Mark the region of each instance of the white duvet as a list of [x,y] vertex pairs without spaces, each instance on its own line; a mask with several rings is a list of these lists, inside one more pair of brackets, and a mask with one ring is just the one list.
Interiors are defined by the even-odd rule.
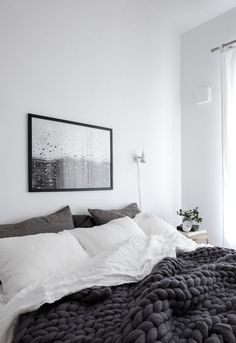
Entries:
[[[20,314],[34,310],[38,308],[45,303],[52,303],[66,295],[76,292],[89,287],[98,286],[113,286],[126,283],[137,282],[141,280],[150,273],[154,265],[166,256],[172,257],[176,257],[176,249],[183,250],[193,250],[199,246],[172,229],[168,230],[159,228],[158,233],[142,237],[134,237],[122,243],[114,248],[96,256],[84,262],[80,267],[71,272],[64,271],[58,274],[52,274],[50,277],[30,283],[6,303],[3,296],[1,299],[0,312],[0,343],[11,343],[15,323]],[[145,231],[145,226],[150,218],[138,216],[135,220],[138,225]]]

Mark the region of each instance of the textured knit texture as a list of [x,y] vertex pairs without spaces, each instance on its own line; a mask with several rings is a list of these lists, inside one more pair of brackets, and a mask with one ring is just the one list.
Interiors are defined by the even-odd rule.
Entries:
[[139,343],[166,342],[191,343],[202,342],[207,343],[236,342],[236,251],[215,247],[213,248],[201,248],[193,252],[180,254],[177,259],[171,258],[166,258],[156,265],[150,274],[143,280],[134,284],[129,284],[113,287],[103,287],[95,289],[88,289],[66,297],[51,305],[43,305],[39,310],[21,316],[15,331],[14,343],[63,343],[89,342],[98,343]]

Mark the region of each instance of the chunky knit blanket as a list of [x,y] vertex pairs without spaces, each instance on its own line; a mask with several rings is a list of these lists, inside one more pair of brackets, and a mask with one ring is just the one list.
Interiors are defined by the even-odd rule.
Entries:
[[83,343],[87,342],[98,343],[142,343],[163,342],[194,343],[198,342],[211,343],[225,342],[232,343],[236,342],[236,251],[216,247],[212,248],[200,248],[193,252],[180,254],[177,259],[171,258],[166,258],[156,265],[150,274],[140,282],[112,287],[107,287],[87,289],[66,297],[52,304],[45,304],[34,312],[21,315],[15,331],[14,343]]

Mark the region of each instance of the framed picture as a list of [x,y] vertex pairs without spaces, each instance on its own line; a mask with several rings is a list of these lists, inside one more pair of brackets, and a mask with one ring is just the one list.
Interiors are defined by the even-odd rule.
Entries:
[[28,152],[29,174],[29,192],[63,191],[109,190],[113,189],[113,169],[112,146],[112,129],[49,117],[32,114],[28,114]]

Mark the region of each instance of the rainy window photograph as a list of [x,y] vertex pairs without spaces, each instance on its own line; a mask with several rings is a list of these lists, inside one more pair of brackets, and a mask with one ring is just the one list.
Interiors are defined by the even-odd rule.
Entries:
[[28,114],[28,131],[29,191],[32,192],[98,190],[108,190],[113,188],[112,171],[112,129],[86,124],[32,114]]

